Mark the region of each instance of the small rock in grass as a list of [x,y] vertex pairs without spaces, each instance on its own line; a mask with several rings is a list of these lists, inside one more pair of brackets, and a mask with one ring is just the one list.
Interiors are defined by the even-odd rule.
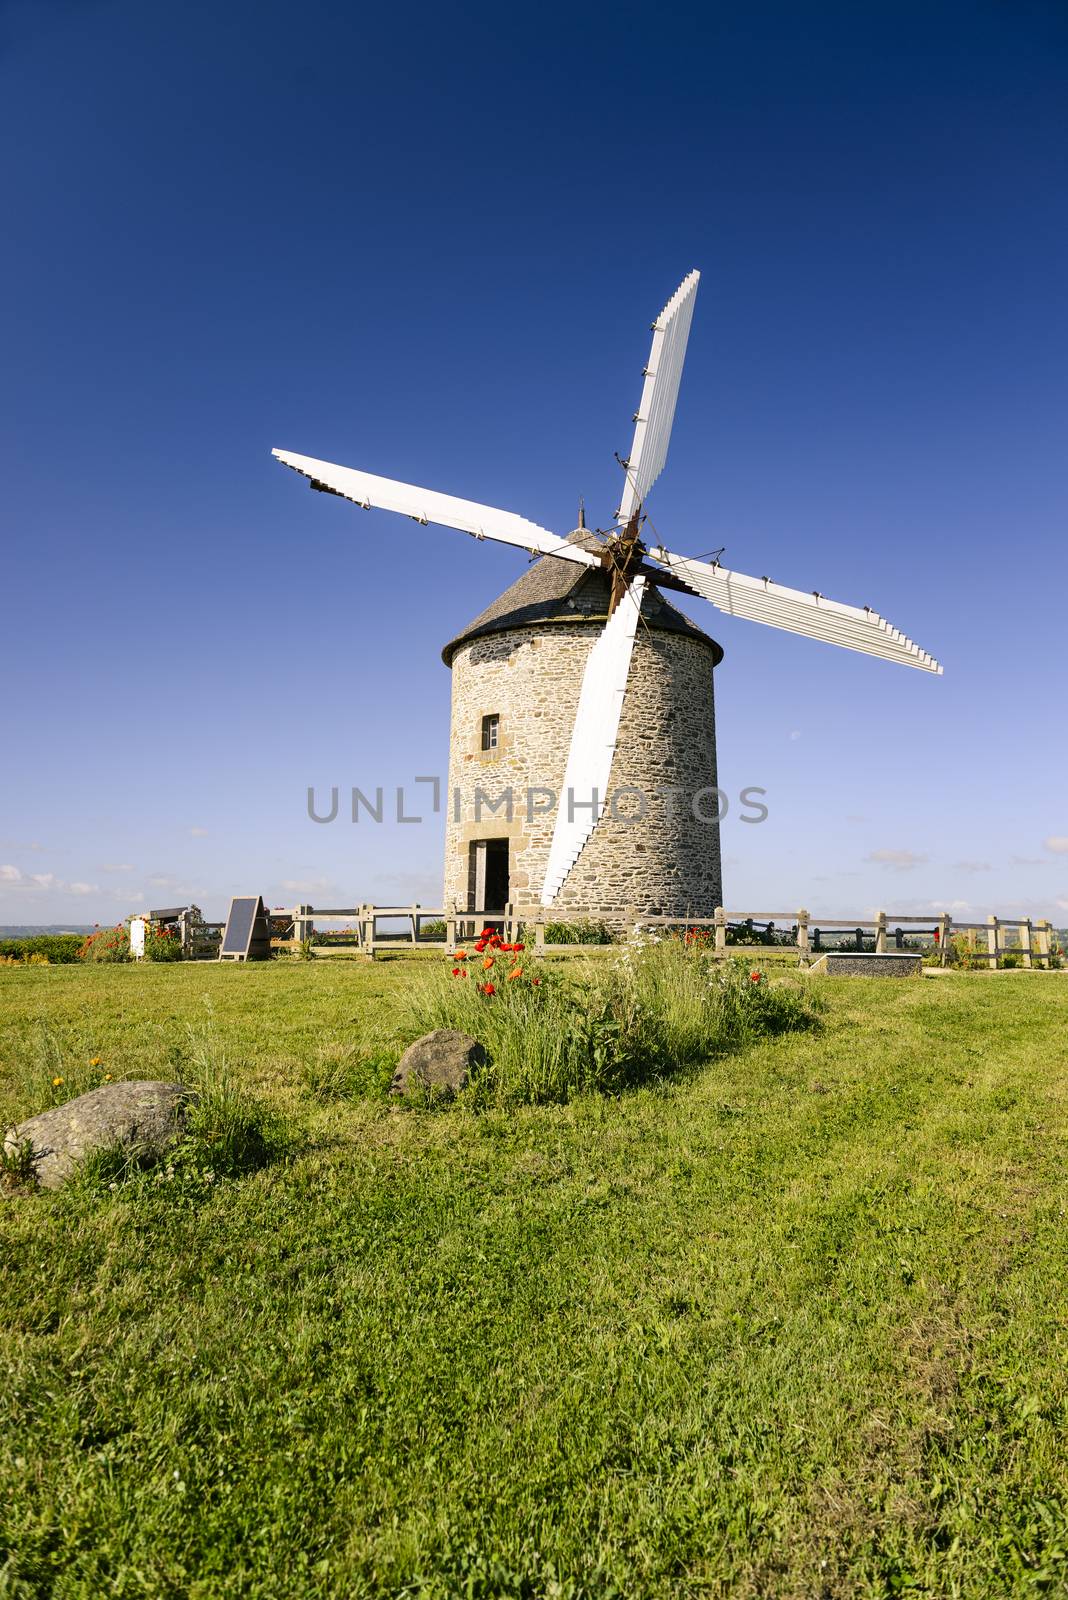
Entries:
[[45,1189],[58,1189],[71,1177],[78,1162],[94,1151],[120,1145],[136,1156],[152,1157],[161,1153],[182,1130],[191,1090],[180,1084],[160,1081],[135,1081],[107,1084],[37,1115],[6,1131],[4,1148],[13,1155],[27,1139],[32,1143],[34,1180]]
[[452,1096],[460,1092],[467,1083],[471,1069],[484,1060],[484,1050],[477,1040],[457,1030],[436,1029],[417,1040],[405,1051],[399,1062],[391,1084],[391,1094],[404,1096],[420,1089]]

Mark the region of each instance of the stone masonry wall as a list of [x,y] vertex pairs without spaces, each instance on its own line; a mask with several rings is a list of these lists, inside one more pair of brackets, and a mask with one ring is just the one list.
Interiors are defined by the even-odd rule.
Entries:
[[[616,819],[606,810],[555,902],[562,916],[584,916],[620,926],[628,913],[709,916],[722,901],[716,774],[712,648],[700,638],[642,627],[636,637],[609,789],[638,788],[646,797],[646,816],[633,821],[639,802],[621,795]],[[468,909],[470,844],[479,838],[509,838],[511,898],[521,906],[538,906],[555,821],[543,797],[534,797],[534,814],[528,815],[527,788],[547,788],[560,795],[586,657],[604,625],[577,619],[514,629],[463,644],[452,658],[452,725],[447,813],[444,905]],[[483,802],[481,820],[475,817],[476,790],[481,788],[493,803],[511,787],[515,799],[511,817]],[[490,753],[481,750],[482,717],[500,715],[499,747]],[[702,816],[694,815],[694,795]]]

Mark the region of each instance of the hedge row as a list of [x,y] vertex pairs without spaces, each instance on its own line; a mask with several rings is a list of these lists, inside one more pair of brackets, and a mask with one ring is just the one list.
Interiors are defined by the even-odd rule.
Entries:
[[76,934],[44,934],[24,937],[0,939],[0,955],[24,959],[33,954],[45,955],[52,964],[75,962],[83,942],[83,936]]

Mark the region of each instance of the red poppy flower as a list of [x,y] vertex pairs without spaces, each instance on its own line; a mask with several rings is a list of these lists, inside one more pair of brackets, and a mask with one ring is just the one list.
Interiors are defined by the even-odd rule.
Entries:
[[541,982],[541,978],[536,977],[531,980],[533,986],[540,986]]
[[487,995],[492,995],[496,992],[495,985],[491,982],[487,982],[482,985],[482,992]]
[[750,981],[757,983],[761,981],[761,972],[753,970],[750,974]]
[[452,967],[452,974],[454,977],[461,975],[461,969],[458,967]]
[[487,957],[483,960],[482,965],[484,970],[488,970],[492,968],[494,964],[494,957]]
[[514,981],[522,977],[523,973],[523,969],[519,966],[516,966],[513,970],[508,973],[508,981]]
[[518,953],[524,951],[525,947],[524,943],[520,942],[514,944],[512,947],[513,951]]

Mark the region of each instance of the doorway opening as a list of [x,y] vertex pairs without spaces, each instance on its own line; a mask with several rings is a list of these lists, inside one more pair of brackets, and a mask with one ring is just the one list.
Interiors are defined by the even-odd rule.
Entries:
[[469,911],[504,911],[509,901],[509,842],[506,838],[473,841],[470,846],[469,873]]

